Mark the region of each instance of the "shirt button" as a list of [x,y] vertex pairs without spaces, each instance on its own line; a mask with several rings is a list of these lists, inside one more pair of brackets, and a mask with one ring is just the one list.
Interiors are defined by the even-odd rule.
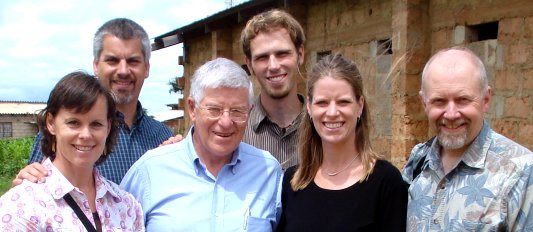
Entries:
[[434,219],[433,222],[434,224],[438,224],[438,219]]

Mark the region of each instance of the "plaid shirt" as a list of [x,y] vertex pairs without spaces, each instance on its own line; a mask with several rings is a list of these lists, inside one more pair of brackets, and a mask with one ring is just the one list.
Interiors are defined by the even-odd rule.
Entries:
[[[136,119],[131,130],[124,121],[124,115],[117,111],[118,133],[117,140],[112,153],[110,153],[108,158],[105,162],[98,166],[101,175],[115,183],[119,184],[125,174],[134,162],[142,156],[147,151],[157,147],[164,141],[174,135],[168,127],[148,116],[144,114],[140,102],[138,102],[136,112]],[[43,135],[39,132],[34,142],[28,163],[39,162],[43,162],[43,156],[40,142]]]

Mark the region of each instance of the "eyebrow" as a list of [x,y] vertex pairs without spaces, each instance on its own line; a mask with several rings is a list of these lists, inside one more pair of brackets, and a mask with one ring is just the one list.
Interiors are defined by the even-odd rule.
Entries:
[[[272,52],[275,54],[282,53],[287,53],[292,52],[292,49],[279,49]],[[255,58],[268,55],[269,53],[270,55],[270,52],[266,52],[264,53],[260,53],[252,56],[252,58]]]

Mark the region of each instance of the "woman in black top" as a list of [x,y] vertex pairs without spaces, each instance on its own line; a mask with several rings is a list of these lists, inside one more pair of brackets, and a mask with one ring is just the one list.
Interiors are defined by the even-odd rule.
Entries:
[[406,231],[407,188],[398,169],[386,161],[371,149],[369,138],[369,116],[363,92],[362,79],[355,63],[338,54],[327,56],[318,62],[313,68],[307,79],[307,114],[300,126],[298,147],[300,164],[287,170],[284,177],[282,192],[282,204],[283,210],[277,231]]

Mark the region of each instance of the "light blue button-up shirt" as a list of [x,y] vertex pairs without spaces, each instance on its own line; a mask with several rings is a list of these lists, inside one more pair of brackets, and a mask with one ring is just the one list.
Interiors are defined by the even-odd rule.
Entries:
[[281,212],[280,192],[281,188],[282,171],[278,162],[269,152],[258,149],[245,143],[240,143],[229,164],[224,165],[216,178],[211,174],[201,162],[194,148],[192,138],[193,128],[182,142],[157,148],[149,151],[138,160],[126,174],[120,185],[134,195],[140,202],[144,212],[146,231],[271,231],[275,229]]

